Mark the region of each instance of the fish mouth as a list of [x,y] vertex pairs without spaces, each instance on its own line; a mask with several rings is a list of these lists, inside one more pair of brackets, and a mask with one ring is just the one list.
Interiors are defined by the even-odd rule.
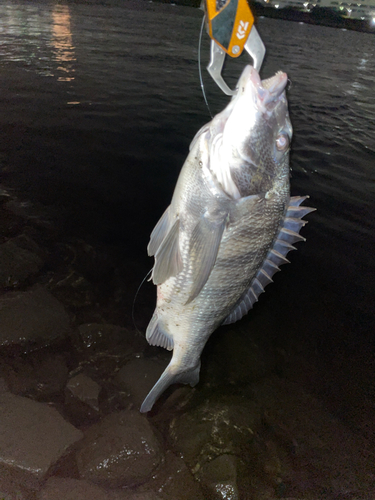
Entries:
[[262,81],[261,82],[263,89],[268,91],[274,98],[278,98],[282,93],[285,89],[287,84],[288,79],[286,73],[279,71],[274,76]]
[[262,108],[274,102],[278,101],[280,97],[283,93],[286,87],[288,80],[287,74],[281,71],[277,72],[274,76],[264,80],[261,80],[259,74],[252,66],[248,65],[243,71],[238,83],[238,93],[244,94],[248,91],[255,94],[256,102],[257,100],[259,106]]
[[272,77],[261,81],[259,74],[251,65],[247,65],[244,69],[239,79],[236,87],[237,91],[225,109],[220,113],[216,115],[210,123],[199,131],[192,143],[191,148],[195,142],[203,133],[208,133],[205,138],[209,138],[211,146],[222,140],[223,133],[229,142],[234,141],[234,136],[238,136],[238,130],[248,131],[254,127],[257,121],[261,116],[267,120],[275,110],[282,100],[286,106],[285,90],[288,80],[286,73],[279,71]]

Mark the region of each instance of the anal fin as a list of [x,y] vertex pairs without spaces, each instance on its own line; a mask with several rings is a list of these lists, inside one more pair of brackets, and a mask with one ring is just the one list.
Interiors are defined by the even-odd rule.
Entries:
[[157,346],[162,347],[168,350],[172,350],[174,346],[173,338],[165,332],[165,330],[161,327],[160,322],[155,311],[154,314],[147,328],[146,333],[146,338],[149,344],[153,346]]

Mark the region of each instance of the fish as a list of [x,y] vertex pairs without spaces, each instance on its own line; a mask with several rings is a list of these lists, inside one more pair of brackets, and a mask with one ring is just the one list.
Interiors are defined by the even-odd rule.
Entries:
[[289,155],[293,131],[289,115],[286,95],[287,75],[280,71],[270,78],[263,80],[252,66],[248,65],[244,69],[238,81],[236,93],[226,107],[198,131],[191,144],[189,153],[178,178],[171,202],[152,232],[147,249],[150,256],[155,256],[151,279],[157,287],[157,304],[146,332],[146,338],[150,345],[174,351],[170,362],[141,405],[140,411],[144,413],[151,410],[155,402],[170,385],[177,383],[190,384],[193,388],[199,381],[200,357],[208,338],[220,325],[235,323],[251,309],[282,264],[289,262],[286,256],[296,242],[306,240],[298,232],[307,222],[301,218],[315,209],[301,205],[308,196],[291,197]]

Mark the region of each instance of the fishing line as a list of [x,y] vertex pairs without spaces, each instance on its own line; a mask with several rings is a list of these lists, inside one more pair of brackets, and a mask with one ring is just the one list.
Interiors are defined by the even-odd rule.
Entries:
[[202,37],[205,19],[205,14],[202,19],[202,21],[199,39],[198,50],[198,64],[200,83],[204,99],[211,118],[213,118],[207,99],[204,87],[201,68],[201,47]]
[[132,306],[132,318],[133,324],[136,329],[138,333],[142,335],[142,333],[138,328],[135,321],[134,311],[135,307],[135,303],[139,292],[141,288],[145,281],[151,273],[152,272],[152,268],[146,275],[143,279],[138,288],[135,295]]

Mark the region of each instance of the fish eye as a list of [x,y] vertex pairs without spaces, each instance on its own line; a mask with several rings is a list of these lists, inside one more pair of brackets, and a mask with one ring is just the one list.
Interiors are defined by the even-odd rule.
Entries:
[[278,135],[276,139],[276,146],[277,150],[281,151],[285,151],[288,149],[290,144],[290,140],[288,135],[284,133],[282,133]]

